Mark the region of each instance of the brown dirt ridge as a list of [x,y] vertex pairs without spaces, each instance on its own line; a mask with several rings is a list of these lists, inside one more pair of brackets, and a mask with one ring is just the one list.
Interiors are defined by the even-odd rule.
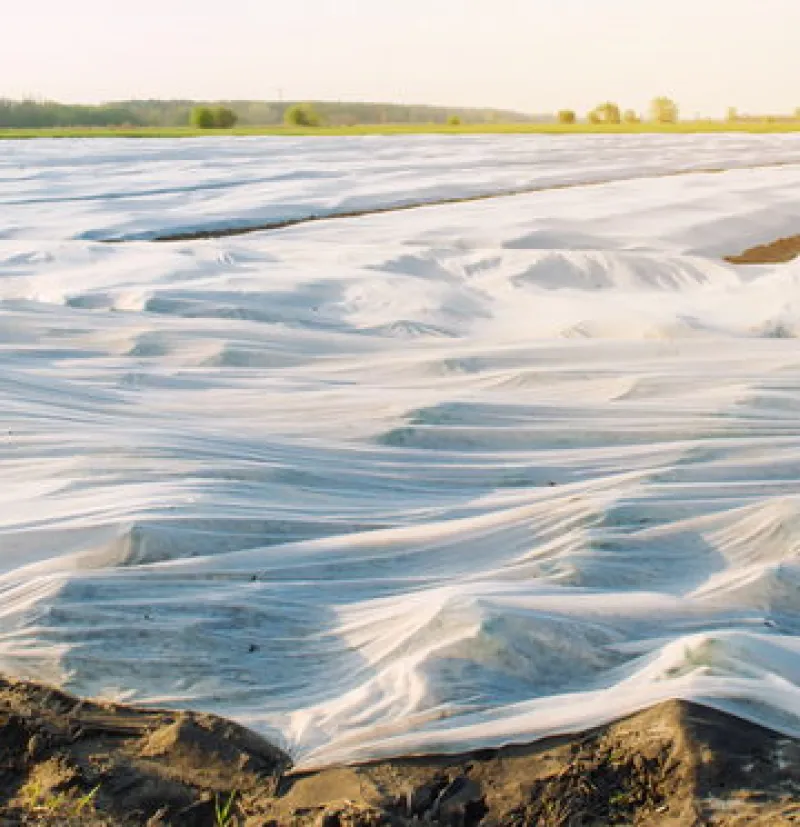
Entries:
[[680,701],[666,703],[595,731],[525,746],[480,751],[456,756],[403,758],[305,773],[292,771],[290,759],[282,750],[235,724],[207,714],[145,710],[81,700],[39,684],[0,679],[0,825],[42,825],[52,827],[397,827],[436,825],[455,827],[604,827],[611,824],[644,827],[769,827],[800,824],[800,742],[704,707]]
[[767,244],[756,246],[736,255],[726,257],[726,262],[743,265],[754,264],[762,264],[785,263],[791,261],[800,256],[800,234],[790,237],[782,238]]

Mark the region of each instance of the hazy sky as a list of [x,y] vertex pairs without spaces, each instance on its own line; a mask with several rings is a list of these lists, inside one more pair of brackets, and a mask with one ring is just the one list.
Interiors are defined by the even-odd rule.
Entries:
[[38,96],[68,101],[155,97],[273,99],[282,91],[284,98],[372,100],[506,107],[535,112],[571,106],[583,110],[607,98],[638,109],[657,93],[675,96],[685,114],[722,112],[729,104],[751,111],[788,111],[800,106],[800,0],[66,0],[3,0],[0,97]]

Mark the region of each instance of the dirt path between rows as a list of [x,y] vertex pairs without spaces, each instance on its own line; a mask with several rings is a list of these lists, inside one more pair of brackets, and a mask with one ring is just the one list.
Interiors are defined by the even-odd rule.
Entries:
[[777,827],[800,824],[800,743],[698,705],[674,701],[584,735],[455,756],[387,760],[364,766],[333,768],[311,773],[292,773],[288,755],[242,727],[209,715],[145,710],[78,700],[59,691],[34,684],[0,679],[0,825],[41,825],[52,827],[311,827],[410,827],[414,825],[448,825],[452,827],[567,827],[633,824],[643,827]]

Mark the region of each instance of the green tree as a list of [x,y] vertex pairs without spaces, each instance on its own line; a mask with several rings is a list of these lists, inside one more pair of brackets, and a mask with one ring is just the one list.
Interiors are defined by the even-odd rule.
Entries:
[[321,117],[311,103],[297,103],[287,108],[284,114],[284,120],[287,125],[298,127],[319,127],[321,124]]
[[639,116],[633,109],[629,109],[624,112],[623,117],[623,121],[627,124],[636,124],[642,122]]
[[570,125],[575,124],[577,120],[576,113],[572,110],[562,110],[557,113],[557,119],[560,124],[566,125]]
[[730,122],[734,122],[738,120],[739,116],[738,109],[735,107],[729,107],[727,111],[726,119]]
[[678,107],[674,101],[666,97],[657,97],[652,101],[650,109],[652,120],[657,123],[668,124],[677,123],[679,114]]
[[460,117],[456,115],[450,115],[447,120],[447,124],[450,126],[459,126],[463,123]]
[[592,123],[605,124],[620,124],[622,120],[620,108],[618,105],[612,102],[605,102],[594,109],[589,117]]
[[238,117],[235,111],[229,107],[221,106],[217,106],[212,109],[214,123],[214,127],[222,129],[229,129],[234,127],[238,121]]
[[215,127],[215,117],[214,112],[210,107],[204,106],[198,106],[191,110],[190,121],[191,125],[198,129],[211,129]]

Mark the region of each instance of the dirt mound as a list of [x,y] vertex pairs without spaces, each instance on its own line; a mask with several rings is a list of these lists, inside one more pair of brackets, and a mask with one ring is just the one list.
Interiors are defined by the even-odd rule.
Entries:
[[201,827],[218,824],[216,809],[224,810],[234,791],[274,791],[278,778],[291,765],[287,754],[243,728],[213,716],[179,712],[146,711],[116,705],[85,702],[58,691],[30,683],[0,680],[0,824],[73,825],[181,825]]
[[756,246],[745,251],[738,255],[726,257],[726,261],[735,264],[759,264],[786,263],[800,256],[800,235],[782,238],[768,244]]
[[292,773],[287,754],[237,725],[208,715],[140,710],[115,705],[85,702],[36,684],[0,680],[0,825],[199,827],[363,827],[427,825],[458,827],[566,827],[632,824],[644,827],[672,827],[800,824],[800,743],[710,709],[683,702],[671,702],[585,735],[458,756],[407,758],[308,773]]

